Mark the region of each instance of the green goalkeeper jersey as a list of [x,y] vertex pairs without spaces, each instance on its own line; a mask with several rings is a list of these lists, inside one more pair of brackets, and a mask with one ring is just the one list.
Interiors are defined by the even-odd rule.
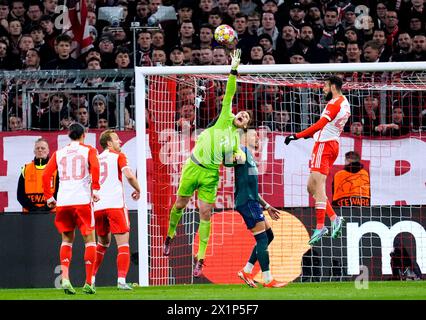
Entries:
[[238,129],[233,123],[235,116],[232,112],[231,106],[233,97],[236,91],[236,75],[229,75],[224,98],[222,102],[222,107],[220,115],[214,125],[204,130],[199,136],[194,148],[193,153],[198,162],[208,169],[219,170],[220,166],[226,157],[228,162],[232,163],[232,155],[240,152],[239,147],[240,140],[239,137]]
[[234,200],[236,208],[244,204],[250,200],[257,201],[259,200],[258,187],[258,172],[257,165],[251,152],[246,147],[242,147],[242,151],[246,154],[246,160],[244,164],[238,164],[235,168],[235,179]]

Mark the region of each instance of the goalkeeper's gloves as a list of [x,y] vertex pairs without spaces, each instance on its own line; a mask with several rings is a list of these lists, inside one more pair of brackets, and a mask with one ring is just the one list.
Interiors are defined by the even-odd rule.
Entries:
[[285,144],[288,145],[291,141],[296,140],[298,139],[295,134],[293,134],[291,135],[286,137],[285,140]]
[[232,60],[231,63],[231,72],[233,71],[237,71],[238,67],[240,63],[241,53],[241,49],[237,49],[232,53],[230,55]]

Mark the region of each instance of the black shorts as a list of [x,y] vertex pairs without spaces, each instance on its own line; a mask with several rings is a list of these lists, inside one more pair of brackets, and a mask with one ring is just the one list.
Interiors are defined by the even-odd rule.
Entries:
[[258,201],[250,200],[243,205],[236,207],[236,209],[240,214],[243,218],[245,222],[248,229],[250,229],[254,228],[257,223],[263,221],[265,221],[265,216],[264,218],[263,210]]

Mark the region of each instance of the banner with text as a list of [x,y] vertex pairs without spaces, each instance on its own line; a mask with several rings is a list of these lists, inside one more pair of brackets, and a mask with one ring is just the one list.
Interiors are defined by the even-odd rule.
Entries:
[[[416,136],[391,140],[375,139],[362,139],[345,136],[340,139],[340,153],[328,180],[327,191],[330,199],[332,175],[343,168],[345,152],[356,150],[361,156],[362,162],[370,175],[371,191],[371,205],[415,205],[426,204],[426,164],[424,160],[426,153],[426,137]],[[261,141],[259,150],[255,157],[259,166],[260,191],[268,202],[277,207],[312,207],[313,203],[306,190],[313,139],[295,141],[288,146],[284,145],[285,133],[272,133],[260,130],[259,134]],[[22,166],[34,158],[34,143],[40,136],[48,140],[51,153],[69,142],[66,132],[0,132],[0,211],[22,211],[16,196],[17,185]],[[181,163],[189,156],[192,143],[187,143],[180,134],[172,130],[167,130],[159,141],[162,145],[160,158],[164,165],[168,165],[173,187],[177,189],[181,167]],[[217,200],[216,208],[233,208],[233,168],[223,168]],[[122,150],[127,156],[131,167],[136,171],[136,143],[135,132],[118,132],[123,143]],[[86,138],[86,143],[95,146],[101,152],[98,140],[100,132],[89,132]],[[136,209],[136,204],[131,198],[131,188],[126,182],[126,199],[129,209]],[[148,162],[148,180],[152,174],[153,167],[150,150],[146,150]]]

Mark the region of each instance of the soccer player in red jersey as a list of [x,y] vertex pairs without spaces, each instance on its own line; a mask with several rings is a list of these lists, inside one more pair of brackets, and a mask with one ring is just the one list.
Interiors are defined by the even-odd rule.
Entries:
[[332,222],[332,237],[336,238],[340,235],[344,219],[335,213],[326,195],[326,181],[329,171],[337,157],[339,152],[339,138],[347,121],[351,114],[349,102],[342,93],[342,79],[336,76],[330,76],[325,82],[323,90],[327,104],[321,115],[320,120],[305,130],[301,132],[286,137],[285,144],[287,145],[292,141],[301,138],[308,138],[313,136],[315,143],[312,154],[310,166],[310,175],[308,181],[307,190],[313,197],[315,201],[317,224],[313,234],[309,242],[312,245],[319,241],[324,235],[328,234],[328,230],[324,225],[326,212]]
[[104,150],[98,157],[100,164],[100,183],[101,187],[99,192],[100,200],[94,204],[96,232],[98,237],[96,260],[92,281],[95,283],[95,276],[103,260],[105,253],[111,242],[111,234],[114,234],[118,248],[117,263],[118,275],[117,288],[121,290],[133,290],[126,282],[126,277],[130,264],[129,238],[130,224],[127,209],[124,202],[124,189],[122,177],[124,175],[134,190],[132,194],[132,198],[137,201],[140,197],[140,187],[136,177],[129,166],[127,158],[125,154],[121,152],[121,142],[116,132],[112,130],[105,130],[100,137],[100,144]]
[[[44,195],[50,208],[56,208],[55,226],[62,235],[62,242],[60,250],[60,258],[62,270],[62,287],[67,295],[76,293],[69,279],[69,267],[72,256],[72,246],[75,234],[75,227],[79,228],[85,243],[85,252],[84,256],[86,273],[86,281],[82,291],[88,294],[97,293],[92,285],[92,275],[96,257],[95,222],[91,203],[99,201],[99,165],[96,149],[84,144],[85,134],[85,129],[80,123],[70,125],[68,135],[72,141],[66,146],[58,150],[53,154],[46,167],[43,177],[43,183]],[[58,171],[59,185],[57,199],[54,198],[50,188],[51,177],[56,170]]]

